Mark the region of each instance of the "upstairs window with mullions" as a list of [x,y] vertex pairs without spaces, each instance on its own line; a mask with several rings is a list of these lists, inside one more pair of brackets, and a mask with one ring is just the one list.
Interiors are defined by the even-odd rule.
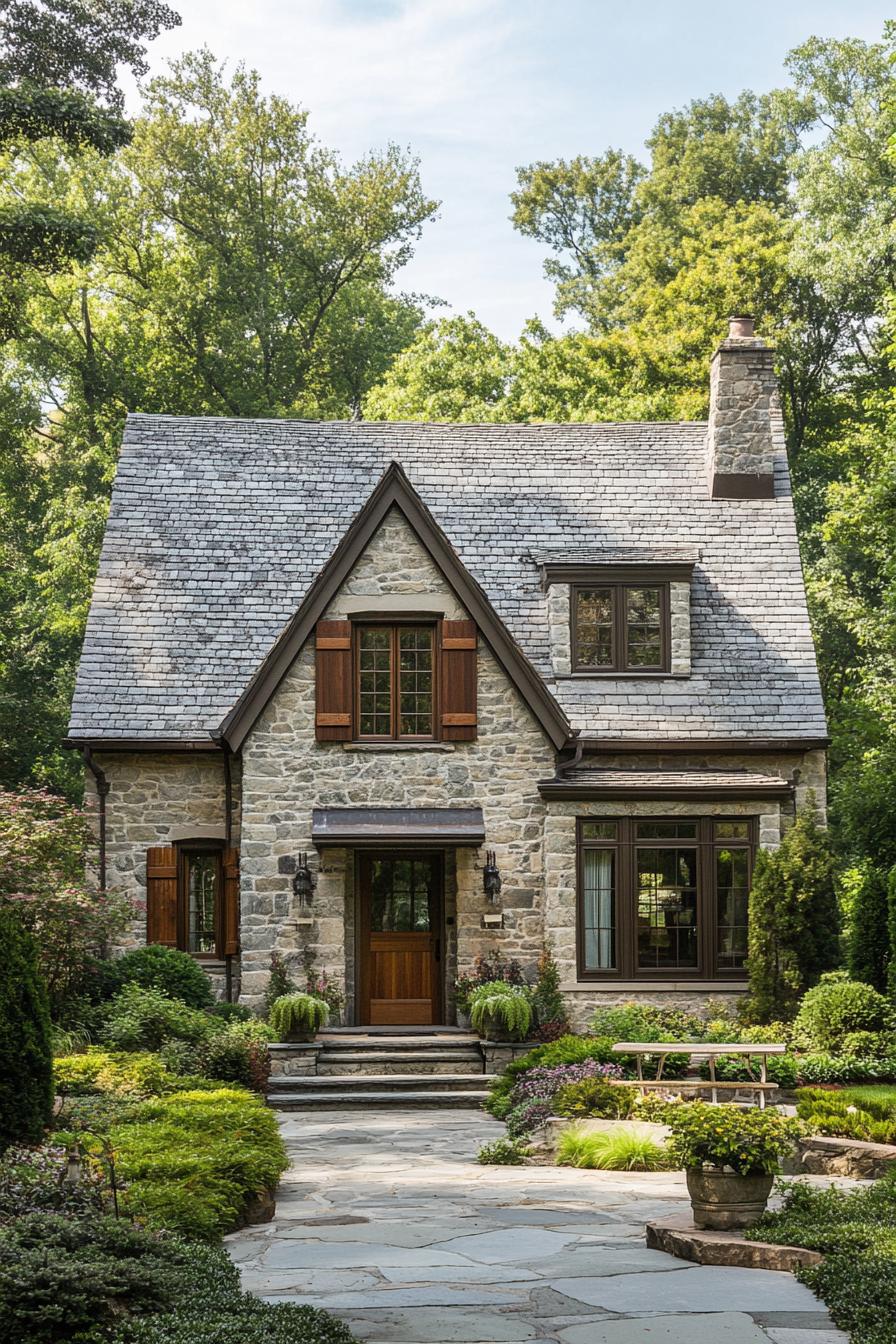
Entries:
[[383,625],[358,625],[356,632],[356,695],[358,734],[360,738],[387,740],[432,738],[434,734],[434,627],[429,625]]
[[668,584],[632,584],[614,582],[574,587],[572,593],[572,628],[573,670],[579,672],[610,673],[646,673],[668,671],[670,645]]

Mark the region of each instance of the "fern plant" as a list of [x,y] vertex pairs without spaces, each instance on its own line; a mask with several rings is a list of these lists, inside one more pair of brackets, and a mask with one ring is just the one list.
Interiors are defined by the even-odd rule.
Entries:
[[303,992],[296,992],[279,997],[272,1005],[270,1010],[269,1021],[281,1040],[297,1040],[313,1038],[317,1031],[326,1026],[329,1019],[329,1007],[323,1000]]
[[532,1008],[530,991],[524,986],[515,986],[503,981],[494,981],[481,985],[474,990],[470,999],[470,1017],[473,1028],[480,1036],[521,1040],[527,1038],[532,1022]]

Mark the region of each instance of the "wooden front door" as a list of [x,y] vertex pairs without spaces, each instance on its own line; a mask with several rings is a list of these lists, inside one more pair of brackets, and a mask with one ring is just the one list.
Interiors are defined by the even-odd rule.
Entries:
[[441,956],[443,871],[441,854],[370,853],[359,856],[359,988],[359,1012],[361,1025],[430,1025],[442,1022]]

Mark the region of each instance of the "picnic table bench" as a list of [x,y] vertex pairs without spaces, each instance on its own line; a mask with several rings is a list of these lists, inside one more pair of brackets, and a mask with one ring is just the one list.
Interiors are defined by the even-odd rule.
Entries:
[[[767,1071],[768,1057],[785,1054],[785,1044],[770,1044],[687,1042],[617,1042],[611,1047],[614,1053],[635,1056],[638,1075],[637,1086],[643,1090],[654,1088],[669,1087],[692,1091],[711,1088],[713,1102],[717,1102],[719,1090],[747,1090],[758,1094],[760,1108],[765,1109],[766,1094],[777,1090],[778,1084],[768,1082]],[[686,1054],[690,1059],[707,1058],[709,1066],[710,1079],[686,1079],[662,1080],[662,1072],[667,1056]],[[750,1081],[730,1082],[717,1080],[715,1074],[715,1061],[719,1056],[738,1055],[744,1057]],[[645,1056],[658,1057],[656,1077],[649,1080],[643,1077],[643,1060]],[[760,1078],[754,1080],[750,1062],[753,1057],[760,1060]]]

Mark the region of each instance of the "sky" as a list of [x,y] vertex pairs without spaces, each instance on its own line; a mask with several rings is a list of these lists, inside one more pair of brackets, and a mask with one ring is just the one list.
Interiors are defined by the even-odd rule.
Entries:
[[[474,312],[503,339],[516,339],[526,319],[537,315],[552,324],[552,287],[543,277],[544,246],[515,233],[509,218],[518,165],[599,153],[611,145],[643,157],[643,143],[660,113],[718,91],[732,98],[745,88],[763,92],[784,82],[786,53],[809,36],[878,39],[893,7],[873,0],[750,0],[749,5],[701,0],[452,0],[169,0],[182,16],[182,27],[162,35],[149,49],[152,73],[181,52],[207,44],[219,60],[244,61],[260,72],[265,88],[307,108],[313,133],[348,162],[394,141],[419,156],[424,190],[441,202],[438,219],[426,227],[413,259],[400,274],[399,288],[434,296],[448,305],[439,312]],[[140,97],[130,88],[129,108],[136,112]]]

